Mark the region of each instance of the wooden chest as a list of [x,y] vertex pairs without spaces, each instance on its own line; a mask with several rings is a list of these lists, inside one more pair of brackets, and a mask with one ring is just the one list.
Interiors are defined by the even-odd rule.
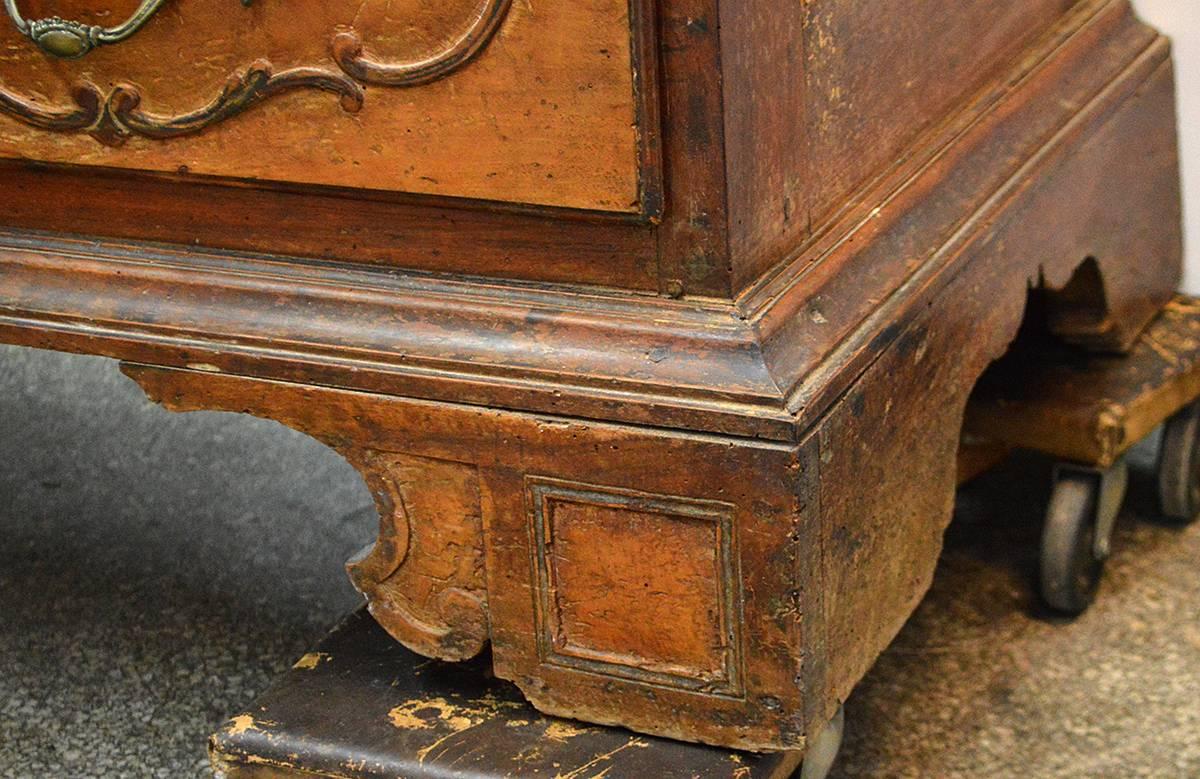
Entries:
[[370,0],[354,3],[312,0],[7,0],[0,36],[0,337],[17,343],[115,356],[152,397],[175,409],[226,409],[274,418],[328,442],[360,468],[380,503],[381,537],[350,569],[382,625],[413,650],[447,659],[468,658],[492,643],[495,669],[547,712],[749,750],[803,749],[895,634],[928,586],[950,511],[962,412],[976,379],[1017,333],[1030,285],[1056,294],[1055,333],[1098,349],[1124,349],[1174,291],[1180,268],[1179,198],[1170,47],[1120,0],[910,0],[901,10],[865,0]]

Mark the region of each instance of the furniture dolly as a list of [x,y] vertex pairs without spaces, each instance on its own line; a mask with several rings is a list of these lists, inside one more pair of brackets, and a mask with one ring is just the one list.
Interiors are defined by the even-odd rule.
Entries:
[[1161,426],[1156,480],[1161,516],[1173,522],[1190,523],[1200,515],[1200,345],[1200,299],[1178,295],[1124,355],[1091,355],[1031,332],[981,378],[967,409],[963,435],[975,446],[999,445],[1039,452],[1057,458],[1042,541],[1040,583],[1045,602],[1064,614],[1077,615],[1091,605],[1105,562],[1111,552],[1111,535],[1128,486],[1127,452]]
[[381,516],[379,537],[349,568],[381,627],[415,653],[465,661],[490,648],[492,668],[543,713],[741,751],[802,752],[821,740],[846,698],[928,589],[953,504],[962,418],[977,380],[1018,334],[1031,284],[1047,297],[1049,334],[1091,350],[1126,352],[1175,293],[1181,270],[1180,199],[1171,47],[1122,0],[913,0],[895,8],[861,0],[587,0],[290,0],[5,0],[0,49],[0,340],[116,358],[153,399],[174,410],[225,410],[271,418],[326,442],[356,466],[374,492]]

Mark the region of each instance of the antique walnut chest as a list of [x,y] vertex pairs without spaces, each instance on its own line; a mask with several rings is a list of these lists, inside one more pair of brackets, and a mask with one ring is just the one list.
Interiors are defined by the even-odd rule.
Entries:
[[977,378],[1018,332],[1030,286],[1046,290],[1054,333],[1094,349],[1124,349],[1174,292],[1180,269],[1179,195],[1170,47],[1121,0],[537,0],[6,0],[0,33],[0,337],[15,343],[118,357],[151,397],[173,409],[237,411],[275,419],[326,442],[360,469],[382,514],[378,540],[348,566],[380,624],[412,650],[447,660],[471,658],[491,643],[494,669],[544,711],[684,739],[758,750],[802,750],[894,636],[928,587],[951,510],[962,412]]

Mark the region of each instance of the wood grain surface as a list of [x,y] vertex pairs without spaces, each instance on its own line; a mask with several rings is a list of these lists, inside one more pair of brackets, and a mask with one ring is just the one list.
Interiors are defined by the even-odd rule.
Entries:
[[[634,108],[655,132],[641,139],[662,160],[662,213],[624,216],[344,189],[335,192],[189,181],[189,177],[23,163],[0,166],[0,337],[18,343],[118,357],[152,398],[175,410],[225,409],[277,419],[340,450],[373,484],[381,517],[379,539],[350,567],[386,629],[414,650],[437,657],[469,657],[491,641],[495,674],[515,682],[540,711],[674,738],[755,750],[800,750],[823,728],[928,589],[953,501],[962,419],[975,382],[1021,329],[1031,287],[1050,296],[1049,332],[1091,350],[1126,350],[1174,294],[1181,268],[1180,194],[1170,46],[1119,0],[920,3],[917,17],[852,0],[809,3],[770,19],[765,5],[720,8],[713,0],[662,0],[657,12],[630,18],[654,100]],[[476,61],[439,82],[447,91],[502,52],[505,32]],[[609,6],[599,0],[575,11],[580,19]]]
[[[122,84],[138,93],[140,111],[164,121],[196,111],[217,98],[226,82],[261,61],[280,74],[299,67],[319,72],[341,85],[342,94],[304,86],[283,90],[242,115],[226,119],[203,131],[167,141],[133,135],[114,148],[82,133],[56,133],[25,126],[0,105],[0,157],[253,180],[429,194],[616,212],[641,212],[641,168],[630,0],[512,2],[493,37],[481,42],[478,56],[455,71],[412,85],[391,86],[358,81],[337,64],[331,46],[336,34],[356,34],[375,61],[410,62],[436,58],[469,31],[488,0],[327,2],[259,0],[244,8],[237,0],[188,0],[167,5],[133,38],[68,62],[47,57],[9,23],[0,24],[0,90],[47,111],[75,107],[74,85],[91,83],[104,98]],[[25,0],[21,8],[27,17],[57,16],[109,24],[133,12],[135,0]]]
[[728,100],[725,118],[731,169],[730,186],[731,238],[738,261],[734,288],[742,289],[823,229],[852,199],[852,195],[907,156],[915,142],[982,88],[1032,42],[1058,22],[1079,0],[1029,0],[1015,4],[978,0],[948,4],[940,0],[918,0],[886,14],[874,0],[824,0],[787,4],[757,0],[725,15],[722,36]]

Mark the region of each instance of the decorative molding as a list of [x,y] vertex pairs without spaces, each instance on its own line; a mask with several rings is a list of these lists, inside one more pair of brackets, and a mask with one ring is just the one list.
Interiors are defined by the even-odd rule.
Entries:
[[[1125,16],[1125,5],[1112,5],[1106,27],[1071,35],[1050,60],[1024,66],[1005,83],[1021,84],[964,116],[949,138],[935,138],[938,165],[923,165],[860,199],[866,215],[805,256],[814,266],[802,265],[739,302],[676,300],[472,279],[453,280],[419,273],[382,273],[372,266],[284,263],[271,256],[177,248],[112,240],[99,242],[18,231],[0,231],[3,303],[0,307],[0,338],[25,345],[85,351],[181,368],[197,361],[265,379],[304,380],[330,386],[552,415],[561,413],[567,398],[575,417],[757,439],[765,446],[795,443],[835,402],[875,355],[923,311],[927,300],[971,260],[970,250],[1044,171],[1058,164],[1153,79],[1166,79],[1170,46]],[[958,184],[969,171],[973,184],[958,208],[922,194]],[[1067,77],[1042,80],[1038,69],[1052,66]],[[87,287],[63,285],[73,275],[88,278]],[[1002,134],[1012,144],[997,154],[993,141]],[[913,257],[912,246],[931,247],[928,257]],[[820,266],[820,287],[807,282]]]
[[206,105],[194,111],[173,116],[161,116],[140,110],[142,95],[137,87],[127,84],[119,84],[106,93],[90,82],[79,83],[71,92],[76,106],[46,109],[0,88],[0,110],[33,127],[58,132],[85,132],[107,146],[120,146],[133,136],[162,140],[194,134],[234,116],[275,95],[304,88],[320,89],[339,95],[344,110],[355,113],[362,107],[364,96],[362,88],[352,80],[339,74],[313,68],[295,68],[275,74],[269,62],[260,59],[243,72],[230,76],[218,95]]
[[[301,67],[274,74],[270,62],[259,59],[243,72],[231,75],[217,96],[201,109],[175,116],[161,116],[141,111],[142,91],[130,84],[118,84],[106,93],[91,82],[82,82],[71,90],[75,105],[44,109],[36,100],[19,96],[0,87],[0,111],[32,127],[55,132],[85,132],[104,145],[119,146],[133,136],[162,140],[194,134],[241,113],[272,96],[299,89],[320,89],[339,95],[343,109],[352,114],[361,109],[364,101],[363,84],[408,88],[436,81],[463,67],[490,43],[506,17],[513,0],[486,0],[469,28],[442,51],[432,56],[405,62],[383,62],[366,55],[361,37],[352,30],[336,34],[331,43],[331,54],[345,75],[318,68]],[[96,43],[87,44],[86,37],[72,52],[52,53],[69,59],[85,55]],[[56,19],[54,30],[65,30],[68,23]],[[149,19],[148,15],[136,25],[134,32]],[[27,25],[22,34],[32,34],[33,28]]]

